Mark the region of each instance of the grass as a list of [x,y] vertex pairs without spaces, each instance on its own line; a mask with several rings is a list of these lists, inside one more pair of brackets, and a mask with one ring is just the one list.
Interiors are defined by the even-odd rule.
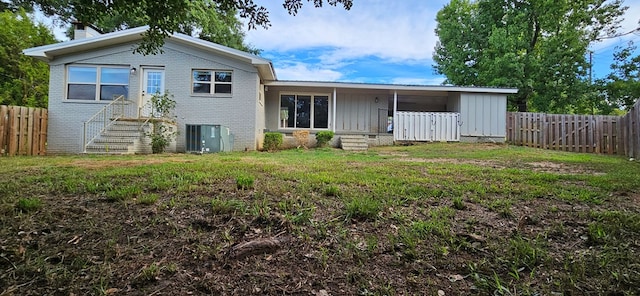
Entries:
[[[548,151],[502,145],[438,144],[374,148],[365,153],[351,153],[333,149],[289,150],[271,153],[250,152],[203,155],[0,157],[0,295],[75,294],[106,294],[126,291],[132,295],[163,294],[297,294],[324,289],[330,294],[396,295],[413,294],[482,294],[597,294],[603,290],[618,295],[632,295],[640,289],[640,246],[640,199],[640,164],[618,157]],[[276,238],[282,242],[277,252],[256,254],[241,260],[230,258],[229,251],[238,244],[260,238]]]
[[16,208],[19,210],[23,212],[30,212],[38,210],[43,207],[41,199],[37,198],[21,198],[17,200]]

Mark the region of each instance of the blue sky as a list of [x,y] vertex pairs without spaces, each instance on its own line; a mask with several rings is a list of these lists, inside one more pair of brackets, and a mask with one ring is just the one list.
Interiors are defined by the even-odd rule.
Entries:
[[[268,9],[272,26],[268,29],[258,28],[247,32],[246,39],[253,46],[263,50],[262,56],[273,61],[279,80],[336,81],[351,82],[436,85],[443,82],[445,78],[436,74],[433,68],[432,54],[437,40],[434,31],[436,24],[435,17],[438,11],[450,1],[440,0],[355,0],[351,11],[346,11],[341,7],[326,6],[317,10],[311,3],[304,1],[305,5],[296,16],[290,16],[282,6],[283,0],[254,0],[259,5],[263,5]],[[615,47],[632,40],[640,46],[640,33],[603,41],[592,45],[594,67],[593,71],[594,79],[608,75]],[[619,31],[626,32],[637,28],[640,17],[640,0],[625,0],[624,4],[629,7]],[[59,39],[65,39],[62,29],[54,28]],[[35,18],[46,23],[51,22],[40,15]]]
[[[436,13],[450,1],[403,0],[399,1],[377,0],[355,0],[351,11],[346,11],[341,7],[326,6],[316,10],[312,4],[305,1],[305,5],[296,16],[290,16],[282,6],[282,0],[255,1],[268,9],[272,26],[267,30],[260,28],[247,32],[247,41],[255,47],[263,50],[262,56],[273,61],[279,80],[341,81],[356,82],[433,85],[442,83],[444,77],[437,75],[433,69],[432,55],[437,39],[434,32],[436,25],[435,19]],[[633,40],[640,45],[640,35],[631,34],[625,37],[610,39],[593,45],[594,77],[602,77],[609,73],[609,67],[615,47],[624,44],[629,40]],[[626,0],[625,5],[630,6],[621,25],[620,32],[626,32],[638,27],[640,16],[640,0]]]

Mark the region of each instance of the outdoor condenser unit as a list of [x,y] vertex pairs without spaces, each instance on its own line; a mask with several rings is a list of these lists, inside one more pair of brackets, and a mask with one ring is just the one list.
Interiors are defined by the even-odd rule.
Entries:
[[225,152],[232,151],[233,147],[233,135],[228,127],[217,125],[210,125],[204,124],[194,125],[186,124],[186,152],[197,153],[206,153]]

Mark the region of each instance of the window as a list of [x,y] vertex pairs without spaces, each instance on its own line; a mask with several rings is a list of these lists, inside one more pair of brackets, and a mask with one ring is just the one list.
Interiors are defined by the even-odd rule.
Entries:
[[88,100],[92,101],[99,100],[112,100],[116,97],[122,95],[126,98],[128,97],[129,81],[129,71],[128,67],[90,66],[69,66],[67,69],[67,100]]
[[300,128],[323,129],[328,129],[329,103],[329,95],[300,95],[286,94],[281,96],[281,100],[279,116],[280,128]]
[[232,94],[232,72],[230,71],[197,70],[193,70],[192,94]]

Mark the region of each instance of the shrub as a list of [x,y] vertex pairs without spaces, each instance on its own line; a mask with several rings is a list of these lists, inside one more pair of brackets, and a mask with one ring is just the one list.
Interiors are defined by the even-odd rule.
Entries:
[[152,132],[147,134],[151,139],[152,153],[155,154],[163,153],[170,144],[175,137],[177,133],[170,127],[165,126],[162,122],[157,121],[153,124],[153,128]]
[[[172,140],[176,137],[177,133],[171,130],[173,128],[167,128],[161,120],[155,120],[152,131],[146,135],[151,138],[152,153],[156,154],[164,152],[165,148],[168,147]],[[151,98],[152,108],[153,112],[152,117],[158,117],[166,120],[170,120],[177,103],[173,98],[174,96],[167,91],[163,94],[156,93]]]
[[334,132],[332,131],[319,131],[321,132],[317,132],[315,136],[317,142],[317,146],[320,147],[321,147],[329,143],[334,136]]
[[282,146],[283,142],[283,136],[281,133],[271,132],[267,132],[264,136],[264,149],[268,151],[271,151],[279,149]]
[[306,149],[308,144],[309,135],[309,131],[305,130],[301,130],[299,131],[295,131],[293,132],[293,136],[296,140],[297,144],[297,148],[298,148],[302,147]]

